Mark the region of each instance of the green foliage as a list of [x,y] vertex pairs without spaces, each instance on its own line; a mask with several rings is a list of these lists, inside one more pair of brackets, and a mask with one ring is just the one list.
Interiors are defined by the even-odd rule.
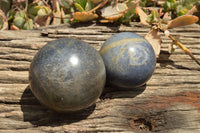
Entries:
[[0,17],[0,29],[4,28],[3,27],[4,22],[2,17]]
[[23,28],[26,21],[26,16],[24,11],[18,11],[20,12],[16,12],[16,14],[14,16],[14,20],[13,21],[14,25],[21,29]]
[[89,11],[94,8],[94,5],[92,1],[90,0],[88,0],[86,4],[85,11]]
[[[137,18],[138,17],[135,12],[135,8],[133,8],[129,10],[123,15],[124,16],[120,18],[119,21],[120,22],[125,23],[129,23],[130,22],[132,18]],[[130,0],[129,0],[126,5],[127,5],[128,9],[129,8],[133,5],[134,5],[134,2]]]
[[76,3],[74,4],[77,9],[81,12],[85,11],[84,10],[84,9],[80,4]]
[[11,1],[9,0],[0,0],[0,8],[6,15],[7,13],[10,9],[11,5]]
[[[180,16],[176,18],[171,20],[171,17],[169,17],[168,13],[162,14],[161,10],[157,10],[155,9],[149,14],[151,15],[146,14],[140,7],[136,7],[136,11],[137,13],[140,17],[140,22],[145,25],[151,26],[153,28],[146,34],[145,38],[152,46],[154,50],[156,56],[158,57],[160,53],[161,43],[161,39],[162,39],[159,32],[162,32],[168,37],[172,40],[172,42],[168,49],[169,53],[173,53],[175,50],[176,46],[178,46],[187,54],[199,65],[200,65],[200,61],[191,53],[189,49],[184,46],[178,39],[178,36],[177,38],[172,36],[169,31],[168,29],[183,26],[190,25],[196,23],[199,19],[197,16],[191,15],[193,13],[193,9],[188,11],[186,14],[187,15]],[[168,23],[167,21],[168,19]]]
[[149,7],[154,6],[154,2],[151,0],[140,0],[142,1],[138,4],[142,7]]
[[154,23],[157,23],[159,20],[159,15],[157,10],[153,10],[149,16],[148,15],[147,22],[152,24]]
[[81,12],[86,11],[88,11],[94,8],[94,5],[92,1],[90,0],[75,0],[75,3],[74,4],[77,9]]
[[163,6],[165,12],[172,10],[175,10],[176,8],[176,1],[174,0],[166,0]]
[[33,20],[32,19],[28,19],[24,24],[23,28],[24,30],[28,30],[33,29]]
[[87,0],[75,0],[75,3],[79,4],[84,10],[87,4]]
[[86,6],[87,4],[87,0],[75,0],[75,6],[80,12],[85,11]]
[[73,1],[71,0],[61,0],[61,4],[63,5],[65,9],[69,10],[73,7],[72,6]]
[[181,16],[186,14],[194,5],[196,5],[200,4],[200,0],[166,0],[163,6],[165,12],[169,12],[173,15],[174,15],[173,17]]
[[42,17],[47,16],[51,14],[51,9],[49,7],[43,6],[41,7],[40,7],[37,13],[37,16]]
[[66,14],[68,15],[65,15],[65,17],[63,21],[64,24],[66,24],[70,22],[71,15],[70,14]]
[[36,16],[37,16],[39,9],[40,11],[40,6],[37,5],[39,4],[34,3],[32,4],[30,4],[28,8],[28,11],[29,17],[33,18],[32,19]]
[[[96,21],[105,22],[111,22],[128,23],[132,21],[139,21],[139,16],[135,13],[134,3],[139,2],[135,5],[139,5],[141,7],[148,7],[144,9],[147,13],[153,10],[152,8],[148,8],[156,5],[156,0],[126,0],[116,3],[116,0],[54,0],[32,1],[28,1],[27,4],[25,0],[13,2],[11,6],[10,0],[0,0],[0,10],[3,10],[5,17],[0,16],[0,30],[9,28],[12,26],[16,27],[13,29],[31,29],[35,27],[48,25],[55,24],[75,22],[79,22],[82,20],[76,20],[76,17],[83,17],[85,21],[91,21],[95,18],[100,18]],[[173,18],[184,15],[195,5],[200,4],[200,0],[166,0],[164,4],[161,8],[164,8],[164,13],[169,11],[169,16]],[[148,15],[147,22],[153,24],[159,22],[158,11],[154,10]],[[128,9],[122,10],[116,8],[121,5],[125,4]],[[109,6],[112,7],[110,11],[102,13],[102,9],[104,9]],[[162,23],[169,23],[169,18],[162,19]],[[82,12],[85,14],[75,14],[78,12]],[[109,14],[115,13],[114,17],[113,15],[109,16]]]

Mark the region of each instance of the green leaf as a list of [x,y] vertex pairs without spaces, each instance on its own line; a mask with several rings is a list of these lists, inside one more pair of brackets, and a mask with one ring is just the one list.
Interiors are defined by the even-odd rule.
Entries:
[[[75,0],[76,4],[77,2],[85,11],[86,3],[87,5],[87,0]],[[80,11],[80,10],[79,9],[79,11]]]
[[183,5],[178,5],[176,10],[177,14],[177,16],[179,16],[186,15],[189,10],[185,7],[181,6]]
[[153,10],[153,13],[152,13],[154,17],[154,19],[159,17],[158,10]]
[[167,2],[174,3],[177,1],[175,0],[166,0]]
[[186,14],[187,14],[188,10],[187,8],[182,8],[178,13],[177,11],[177,16],[182,16]]
[[38,12],[38,16],[41,17],[43,17],[47,15],[46,10],[43,8],[41,8]]
[[10,10],[11,6],[11,0],[0,0],[0,8],[6,15],[9,10]]
[[152,23],[153,17],[153,15],[151,13],[147,18],[147,22],[150,23]]
[[168,12],[175,9],[176,7],[175,8],[176,1],[174,0],[166,0],[163,6],[165,12]]
[[16,13],[16,11],[12,11],[10,10],[7,14],[7,19],[8,21],[12,21],[13,20]]
[[48,15],[50,15],[52,11],[49,7],[45,6],[43,6],[43,10],[44,8],[46,13]]
[[40,0],[37,2],[38,6],[44,6],[45,5],[42,0]]
[[159,19],[159,15],[158,10],[154,9],[156,10],[153,10],[151,14],[152,14],[152,23],[156,23]]
[[73,5],[81,12],[85,11],[84,10],[80,4],[76,3]]
[[14,21],[14,25],[21,29],[23,28],[25,22],[25,18],[18,16],[19,17],[15,17],[13,23]]
[[63,17],[65,18],[64,21],[65,24],[70,22],[71,15],[69,14],[68,14]]
[[[129,23],[130,22],[132,17],[134,16],[135,17],[136,16],[135,9],[136,8],[131,8],[133,9],[128,10],[123,16],[120,20],[120,22],[125,23]],[[130,1],[126,4],[128,8],[132,6],[132,4],[133,6],[135,2],[131,1]]]
[[36,16],[38,11],[41,7],[36,4],[37,3],[31,3],[33,4],[29,4],[28,9],[28,14],[33,15],[31,16]]
[[13,21],[14,25],[21,29],[22,29],[26,20],[26,15],[24,11],[20,11],[16,12],[16,13],[14,17],[14,20]]
[[172,4],[171,3],[167,1],[166,4],[169,9],[173,8],[172,7]]
[[23,29],[28,30],[33,29],[33,20],[32,19],[28,19],[25,23],[23,27]]
[[26,18],[26,15],[24,11],[18,11],[17,13],[16,11],[15,17],[17,17]]
[[88,0],[87,5],[86,3],[85,11],[89,11],[94,8],[94,5],[92,1]]
[[69,9],[72,7],[70,6],[74,3],[72,1],[62,0],[61,1],[62,5],[63,3],[64,8]]

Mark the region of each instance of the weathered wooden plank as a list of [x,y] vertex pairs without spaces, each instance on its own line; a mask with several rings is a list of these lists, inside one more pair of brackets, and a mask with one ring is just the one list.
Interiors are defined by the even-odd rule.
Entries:
[[[184,128],[189,130],[192,129],[199,129],[198,118],[192,115],[198,115],[198,110],[191,105],[196,100],[189,100],[193,98],[188,95],[184,96],[184,92],[183,94],[176,95],[176,97],[156,97],[151,100],[145,99],[141,96],[137,97],[136,101],[131,98],[124,98],[122,103],[122,98],[115,98],[97,102],[95,109],[90,115],[86,109],[85,112],[71,115],[63,115],[54,113],[50,111],[48,112],[43,106],[37,105],[2,105],[0,111],[2,112],[0,116],[1,118],[0,123],[4,125],[9,122],[9,126],[2,127],[2,129],[9,129],[32,128],[36,125],[42,128],[48,127],[50,131],[49,126],[53,125],[54,126],[59,127],[63,124],[62,128],[66,128],[68,130],[76,128],[78,130],[84,130],[82,129],[83,126],[85,131],[89,131],[92,129],[98,131],[127,131],[131,129],[135,129],[140,128],[144,130],[149,130],[160,131],[176,129],[180,129]],[[6,110],[3,113],[2,110]],[[163,126],[164,124],[164,128],[159,126]],[[150,110],[154,110],[153,112]],[[69,122],[73,121],[73,123]],[[87,117],[87,119],[84,118]]]
[[[30,63],[37,51],[49,41],[62,37],[75,37],[87,41],[90,45],[99,50],[104,41],[112,35],[118,32],[125,32],[123,31],[135,32],[143,36],[149,31],[149,27],[145,27],[137,23],[133,23],[129,26],[121,25],[106,25],[90,23],[81,25],[75,24],[71,26],[64,25],[45,27],[30,31],[0,31],[0,132],[157,132],[200,132],[200,68],[189,56],[184,54],[182,50],[178,48],[172,56],[167,53],[168,45],[172,42],[162,34],[163,41],[161,54],[157,61],[156,69],[152,77],[145,86],[132,90],[121,90],[107,85],[103,93],[94,106],[84,110],[70,114],[59,114],[47,109],[38,102],[31,92],[28,83],[28,72]],[[181,35],[181,40],[187,47],[191,48],[196,57],[200,59],[200,45],[200,25],[192,25],[171,30],[173,35]]]

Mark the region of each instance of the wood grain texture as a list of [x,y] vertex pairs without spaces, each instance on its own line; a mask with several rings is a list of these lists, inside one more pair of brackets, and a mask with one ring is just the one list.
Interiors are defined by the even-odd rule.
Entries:
[[[148,32],[149,27],[144,27],[138,23],[133,23],[129,26],[108,24],[106,25],[90,23],[91,24],[84,24],[64,25],[45,27],[29,31],[0,31],[0,132],[6,132],[10,133],[15,132],[66,132],[151,132],[168,132],[172,133],[183,132],[200,132],[200,67],[187,55],[185,55],[183,51],[178,48],[172,56],[167,53],[168,45],[172,42],[162,34],[163,41],[161,54],[157,61],[156,69],[152,77],[145,86],[139,88],[134,90],[122,90],[106,86],[102,95],[98,100],[95,105],[85,110],[69,114],[58,114],[42,106],[33,95],[29,87],[28,75],[29,65],[37,51],[48,42],[63,37],[74,37],[85,41],[98,50],[106,39],[115,33],[128,31],[137,33],[143,36]],[[177,28],[170,31],[174,35],[180,35],[182,43],[189,48],[191,48],[193,54],[200,60],[200,26],[195,24],[190,26]]]

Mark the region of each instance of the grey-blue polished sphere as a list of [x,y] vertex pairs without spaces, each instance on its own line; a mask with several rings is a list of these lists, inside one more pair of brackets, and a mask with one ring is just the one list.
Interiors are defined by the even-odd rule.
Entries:
[[156,65],[156,57],[153,49],[146,39],[139,35],[131,32],[124,32],[113,35],[101,46],[100,53],[104,61],[105,67],[106,67],[107,81],[109,83],[112,85],[122,88],[135,88],[143,85],[149,80],[153,73]]
[[103,90],[105,83],[106,76],[104,63],[99,53],[93,48],[86,43],[80,40],[69,38],[60,39],[47,43],[35,56],[31,64],[30,69],[29,77],[30,83],[30,87],[32,91],[35,96],[41,103],[54,110],[58,112],[66,112],[77,111],[88,107],[95,103],[101,94]]

